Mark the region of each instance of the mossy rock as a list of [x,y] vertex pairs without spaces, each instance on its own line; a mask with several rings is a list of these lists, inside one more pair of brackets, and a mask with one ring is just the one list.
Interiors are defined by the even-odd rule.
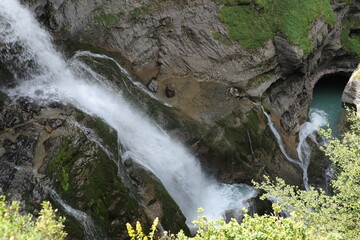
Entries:
[[[127,235],[125,227],[126,222],[133,223],[137,220],[143,222],[147,225],[150,225],[142,208],[135,199],[131,197],[129,192],[118,176],[118,168],[116,165],[97,144],[91,142],[81,133],[74,134],[72,131],[72,134],[66,137],[62,137],[56,153],[53,158],[48,164],[46,168],[46,174],[54,179],[54,183],[56,190],[69,205],[90,215],[95,222],[108,237],[124,239]],[[69,222],[69,229],[72,229],[72,222]]]
[[94,130],[98,137],[102,140],[105,145],[110,151],[112,153],[113,153],[116,159],[118,158],[118,138],[117,131],[112,128],[106,123],[101,119],[97,117],[94,117],[89,119],[85,122],[85,126],[93,130]]

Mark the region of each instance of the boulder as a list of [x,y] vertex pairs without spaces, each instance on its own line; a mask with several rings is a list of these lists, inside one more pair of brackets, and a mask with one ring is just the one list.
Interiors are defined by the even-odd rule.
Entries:
[[240,93],[240,89],[236,87],[230,87],[228,90],[229,94],[234,97],[237,98],[244,97],[244,95]]
[[152,79],[151,80],[148,85],[148,89],[151,91],[156,93],[158,90],[159,85],[158,81],[154,78]]
[[350,79],[347,84],[342,95],[342,103],[346,105],[351,107],[355,107],[356,111],[359,116],[360,110],[360,68],[357,68]]
[[176,94],[176,87],[174,83],[169,83],[171,84],[167,84],[166,87],[166,94],[168,98],[171,98],[175,96]]
[[65,121],[64,119],[55,118],[53,119],[49,119],[48,122],[49,126],[54,130],[64,125]]

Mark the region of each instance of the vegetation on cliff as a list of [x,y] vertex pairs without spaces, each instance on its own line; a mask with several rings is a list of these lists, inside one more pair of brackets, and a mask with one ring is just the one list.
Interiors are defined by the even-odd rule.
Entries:
[[344,28],[341,34],[341,43],[344,49],[350,52],[351,52],[355,53],[360,59],[360,34],[358,29],[360,28],[360,17],[356,17],[352,16],[345,19],[344,18],[343,24]]
[[67,235],[63,230],[64,227],[63,222],[65,219],[61,217],[57,218],[55,214],[56,210],[54,211],[51,206],[49,202],[43,202],[42,205],[43,208],[40,212],[40,216],[35,219],[31,214],[27,215],[24,215],[19,212],[19,202],[12,202],[11,204],[7,204],[4,197],[0,197],[0,239],[25,239],[29,240],[42,239],[48,239],[59,240],[64,239]]
[[[235,219],[226,224],[222,219],[213,221],[201,216],[195,223],[199,228],[196,236],[188,238],[181,232],[176,235],[170,236],[171,239],[265,239],[359,239],[358,223],[360,219],[360,130],[360,119],[353,112],[349,116],[349,129],[340,140],[332,136],[331,130],[321,132],[327,139],[326,147],[321,148],[325,153],[335,164],[336,178],[332,183],[334,194],[330,196],[323,191],[312,188],[308,191],[301,190],[297,187],[287,185],[283,180],[279,179],[274,183],[268,179],[260,184],[256,184],[257,188],[263,189],[267,192],[261,198],[271,198],[275,200],[273,204],[274,215],[250,216],[246,214],[240,225]],[[128,231],[131,239],[153,239],[143,234],[141,227],[132,228],[128,225]],[[281,213],[289,213],[289,217],[280,217]],[[162,239],[170,239],[166,232]]]
[[309,34],[314,22],[321,16],[327,24],[334,25],[336,21],[335,15],[330,4],[330,0],[305,0],[303,1],[291,0],[216,0],[220,3],[226,4],[220,11],[220,19],[229,27],[228,37],[233,40],[239,42],[240,45],[251,50],[255,50],[262,46],[268,41],[274,38],[277,32],[281,32],[288,39],[293,43],[300,46],[306,54],[310,53],[312,46],[312,40],[309,36]]

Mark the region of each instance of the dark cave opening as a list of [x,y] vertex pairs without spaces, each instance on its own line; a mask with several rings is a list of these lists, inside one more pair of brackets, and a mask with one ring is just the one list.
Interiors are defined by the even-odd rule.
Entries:
[[310,107],[310,111],[318,110],[325,111],[328,124],[333,131],[335,135],[339,134],[341,127],[340,128],[341,120],[342,116],[345,111],[342,105],[342,101],[341,100],[344,89],[351,75],[350,73],[340,72],[339,73],[324,75],[316,84],[313,90],[313,98]]

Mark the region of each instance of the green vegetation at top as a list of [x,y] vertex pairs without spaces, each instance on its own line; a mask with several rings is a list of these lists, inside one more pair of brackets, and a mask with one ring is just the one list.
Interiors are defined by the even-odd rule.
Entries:
[[64,226],[63,223],[65,219],[60,217],[60,218],[55,217],[55,212],[52,208],[49,202],[41,203],[43,208],[40,212],[40,216],[36,219],[31,214],[25,215],[19,213],[19,203],[15,201],[9,204],[5,202],[5,197],[1,195],[0,200],[0,239],[8,239],[19,240],[23,239],[30,240],[38,240],[42,239],[49,240],[60,240],[64,239],[67,235],[63,230]]
[[349,17],[345,19],[342,21],[344,28],[341,35],[341,43],[343,48],[348,51],[355,53],[360,59],[360,34],[358,33],[352,33],[352,30],[360,29],[360,18],[358,17]]
[[304,50],[305,54],[309,54],[312,47],[312,40],[309,36],[310,31],[314,22],[321,16],[324,18],[325,22],[332,25],[335,24],[336,19],[329,0],[253,0],[215,0],[226,5],[220,11],[220,18],[228,27],[228,37],[233,40],[239,42],[240,45],[251,50],[255,50],[264,45],[269,40],[273,39],[276,33],[280,32],[293,43],[299,46]]
[[[221,219],[213,221],[203,217],[193,223],[199,227],[195,237],[187,237],[182,232],[170,236],[166,233],[159,239],[200,240],[216,239],[249,240],[300,240],[329,240],[360,239],[360,231],[359,226],[360,216],[360,118],[354,113],[350,113],[348,117],[349,123],[349,129],[343,136],[341,140],[332,136],[331,130],[322,130],[321,134],[327,139],[327,143],[322,149],[335,165],[336,177],[332,182],[334,195],[327,195],[324,191],[311,188],[310,191],[301,190],[297,187],[287,185],[283,180],[278,179],[275,183],[266,178],[265,182],[259,184],[255,183],[256,187],[268,192],[261,197],[277,199],[273,204],[274,215],[252,216],[245,214],[243,221],[239,223],[235,220],[226,223]],[[151,235],[145,236],[142,231],[140,224],[137,224],[135,229],[127,225],[128,233],[132,240],[154,239],[154,226],[151,230]],[[289,212],[290,216],[285,218],[278,215],[283,211]]]

